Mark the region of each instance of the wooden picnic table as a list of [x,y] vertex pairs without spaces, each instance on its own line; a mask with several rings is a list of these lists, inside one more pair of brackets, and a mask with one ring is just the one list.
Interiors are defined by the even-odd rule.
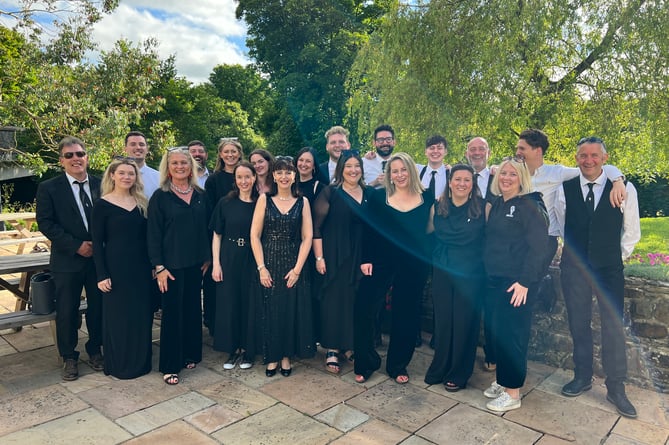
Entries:
[[[16,307],[16,311],[25,309],[26,304],[29,300],[29,295],[30,279],[34,273],[48,269],[50,254],[49,252],[34,253],[0,256],[0,287],[7,289],[17,297]],[[20,273],[21,277],[18,283],[12,282],[2,275],[14,274]]]

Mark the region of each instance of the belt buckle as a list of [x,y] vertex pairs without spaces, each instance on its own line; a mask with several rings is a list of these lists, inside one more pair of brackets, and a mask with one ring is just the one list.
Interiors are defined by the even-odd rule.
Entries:
[[245,239],[243,238],[239,238],[234,242],[236,242],[238,247],[244,247],[245,245]]

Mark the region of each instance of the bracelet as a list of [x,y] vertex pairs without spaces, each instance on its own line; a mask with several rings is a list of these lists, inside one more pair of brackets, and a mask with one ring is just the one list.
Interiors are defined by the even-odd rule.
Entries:
[[155,271],[156,276],[157,275],[166,270],[166,266],[165,268],[164,266],[159,269]]
[[323,261],[324,259],[324,257],[323,256],[319,256],[314,259],[317,261]]
[[257,266],[257,270],[260,271],[264,268],[265,268],[265,264],[262,264]]

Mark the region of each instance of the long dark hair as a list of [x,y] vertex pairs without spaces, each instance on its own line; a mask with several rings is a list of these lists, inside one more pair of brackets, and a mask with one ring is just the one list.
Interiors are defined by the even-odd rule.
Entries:
[[467,164],[456,164],[451,169],[449,173],[449,180],[440,198],[437,208],[437,214],[443,217],[447,217],[451,200],[451,195],[450,184],[453,179],[454,174],[459,171],[468,171],[472,176],[472,189],[469,198],[468,218],[476,219],[480,217],[482,213],[482,200],[480,191],[477,183],[474,179],[474,175],[475,173],[473,167]]
[[361,172],[361,176],[358,181],[358,184],[363,188],[365,187],[364,176],[363,162],[359,154],[359,150],[342,150],[340,157],[336,165],[334,173],[334,184],[340,187],[343,183],[343,172],[345,167],[345,163],[352,158],[356,159],[359,163]]
[[[223,198],[226,202],[235,199],[239,198],[240,192],[237,186],[236,181],[236,172],[238,168],[243,167],[248,168],[257,181],[257,174],[253,166],[250,162],[242,160],[234,167],[233,174],[233,179],[232,190]],[[251,191],[251,197],[252,201],[256,201],[259,196],[256,186],[254,184]]]
[[[291,171],[297,176],[299,175],[293,162],[293,158],[289,156],[277,156],[273,164],[272,169],[272,173],[279,171]],[[291,186],[291,193],[293,197],[297,197],[301,196],[297,184],[297,177]],[[276,181],[272,181],[271,191],[267,194],[270,196],[275,196],[278,192],[278,187]]]
[[[298,151],[294,159],[294,164],[297,169],[297,163],[300,157],[305,153],[309,153],[312,155],[314,167],[313,169],[312,178],[316,180],[320,179],[320,166],[318,162],[318,158],[315,151],[312,147],[306,146],[308,147],[304,147]],[[301,182],[299,172],[296,172],[296,182]]]

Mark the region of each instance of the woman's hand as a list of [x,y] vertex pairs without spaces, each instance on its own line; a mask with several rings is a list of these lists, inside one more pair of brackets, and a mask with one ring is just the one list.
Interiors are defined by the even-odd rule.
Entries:
[[273,283],[273,281],[270,273],[265,266],[259,272],[260,282],[264,287],[268,288],[272,287]]
[[293,269],[292,269],[285,275],[284,280],[286,280],[286,284],[287,288],[292,288],[297,282],[299,278],[299,273],[298,273]]
[[223,272],[221,267],[220,264],[214,264],[212,268],[212,277],[213,281],[218,282],[224,281],[223,280]]
[[507,292],[513,292],[510,302],[515,308],[526,303],[527,297],[528,288],[524,286],[517,282],[514,282],[507,290]]
[[363,263],[365,264],[361,264],[360,268],[363,275],[370,276],[372,275],[372,270],[373,268],[372,263]]
[[316,260],[315,266],[318,273],[322,275],[324,275],[326,272],[326,266],[325,261],[322,257],[320,260]]
[[211,261],[205,261],[201,267],[202,276],[204,276],[207,270],[211,264]]
[[163,293],[167,292],[168,288],[168,281],[170,280],[174,281],[175,277],[171,273],[169,270],[165,269],[156,275],[156,278],[160,292]]
[[112,279],[108,278],[106,279],[101,281],[97,283],[99,290],[106,293],[111,291],[112,289],[111,280]]

